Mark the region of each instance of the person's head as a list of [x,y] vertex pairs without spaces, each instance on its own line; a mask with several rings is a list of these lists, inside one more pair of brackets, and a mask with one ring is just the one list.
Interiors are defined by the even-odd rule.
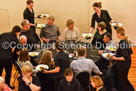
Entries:
[[64,49],[64,44],[61,40],[57,40],[55,44],[56,49],[59,53],[59,51],[63,51]]
[[0,77],[0,90],[4,88],[5,82],[3,77],[1,75]]
[[19,38],[19,42],[22,44],[27,44],[27,37],[25,35],[21,35]]
[[33,74],[32,68],[28,65],[24,65],[21,69],[21,72],[23,77],[27,77],[28,78],[32,76]]
[[28,8],[32,9],[34,5],[34,4],[33,0],[28,0],[26,1]]
[[106,27],[106,24],[104,22],[100,22],[99,24],[98,22],[98,29],[99,31],[103,31]]
[[66,26],[71,30],[73,29],[74,25],[74,21],[72,19],[68,19],[70,20],[67,20],[67,22]]
[[93,5],[93,9],[96,13],[97,12],[102,8],[101,2],[95,2]]
[[117,37],[121,40],[125,40],[129,43],[131,42],[128,40],[128,36],[126,36],[125,31],[126,30],[122,27],[120,27],[116,29]]
[[39,64],[45,64],[49,66],[50,62],[51,64],[52,56],[52,52],[48,50],[46,50],[42,55],[42,56],[40,60]]
[[21,31],[21,27],[17,25],[13,27],[11,33],[15,34],[16,36],[20,35]]
[[83,47],[78,48],[77,53],[78,51],[78,57],[85,57],[86,55],[86,51],[85,47],[81,46]]
[[90,78],[91,84],[93,88],[98,88],[104,85],[103,81],[102,80],[99,76],[95,75],[96,76],[91,76]]
[[73,77],[73,72],[71,68],[66,68],[64,72],[64,75],[67,81],[70,82],[72,81]]
[[48,25],[52,26],[54,22],[55,19],[53,15],[52,17],[51,14],[47,19],[47,21]]
[[103,39],[104,43],[108,43],[111,39],[112,41],[112,37],[111,33],[107,33],[105,34]]
[[24,19],[21,23],[22,28],[27,31],[28,30],[30,29],[30,25],[29,21],[25,19],[25,21]]
[[26,48],[22,48],[19,55],[19,61],[24,62],[29,60],[30,58],[29,57],[29,53],[28,55],[29,50]]

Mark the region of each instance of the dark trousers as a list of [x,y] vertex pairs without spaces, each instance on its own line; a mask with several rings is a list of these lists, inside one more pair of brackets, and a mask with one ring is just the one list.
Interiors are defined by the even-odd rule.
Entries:
[[5,82],[9,87],[10,85],[10,81],[12,68],[12,63],[11,59],[8,59],[0,58],[0,76],[2,76],[3,68],[5,68],[6,73],[5,78]]

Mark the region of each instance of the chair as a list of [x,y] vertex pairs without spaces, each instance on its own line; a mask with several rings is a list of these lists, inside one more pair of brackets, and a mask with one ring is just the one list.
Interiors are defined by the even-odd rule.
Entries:
[[90,75],[88,71],[84,71],[80,72],[75,76],[77,80],[78,80],[82,87],[83,87],[84,91],[91,91],[90,88]]
[[14,65],[15,64],[16,73],[15,71],[14,78],[15,78],[13,84],[13,88],[14,86],[15,82],[18,77],[18,73],[22,78],[21,68],[22,68],[20,64],[19,65],[18,61],[15,61]]

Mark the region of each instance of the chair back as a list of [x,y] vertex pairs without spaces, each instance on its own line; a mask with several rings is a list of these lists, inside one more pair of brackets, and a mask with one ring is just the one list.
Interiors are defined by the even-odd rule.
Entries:
[[88,71],[81,71],[83,72],[79,72],[76,76],[77,81],[78,80],[82,87],[83,87],[84,91],[90,91],[90,75]]
[[18,61],[15,61],[15,64],[16,68],[18,71],[21,77],[22,77],[21,68],[22,68],[20,64],[19,65]]

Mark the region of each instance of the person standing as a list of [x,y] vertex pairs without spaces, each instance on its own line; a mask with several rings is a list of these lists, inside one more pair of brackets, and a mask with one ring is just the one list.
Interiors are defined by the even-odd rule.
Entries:
[[107,10],[102,10],[101,7],[102,7],[101,2],[95,2],[93,5],[93,9],[95,12],[92,17],[91,26],[89,33],[90,32],[91,34],[95,27],[95,21],[98,23],[102,22],[101,21],[105,22],[105,23],[107,27],[106,28],[107,32],[111,33],[112,35],[112,31],[110,23],[113,23],[114,22],[111,18]]
[[12,67],[12,58],[13,60],[12,54],[12,50],[15,46],[16,48],[16,46],[19,42],[18,38],[16,37],[19,36],[19,35],[21,31],[21,30],[20,26],[17,26],[17,25],[13,27],[11,32],[1,34],[0,37],[0,76],[1,76],[3,72],[3,68],[5,68],[6,73],[5,78],[5,82],[10,88],[11,86],[10,87],[10,82]]
[[131,64],[131,58],[132,50],[130,45],[130,41],[129,41],[127,36],[126,36],[124,28],[120,27],[116,30],[117,36],[120,40],[119,44],[119,48],[117,50],[117,57],[113,56],[111,59],[117,61],[116,63],[117,71],[117,75],[118,73],[117,78],[117,87],[118,91],[135,91],[133,87],[129,81],[128,78],[128,74]]

